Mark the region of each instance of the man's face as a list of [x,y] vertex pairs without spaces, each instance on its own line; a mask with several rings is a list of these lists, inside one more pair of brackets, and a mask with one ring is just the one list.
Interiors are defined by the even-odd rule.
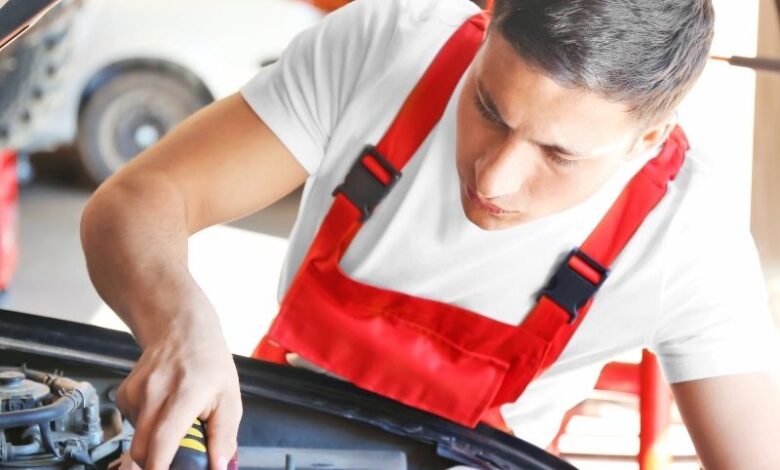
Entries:
[[457,168],[461,185],[461,198],[464,211],[470,221],[485,230],[504,229],[570,208],[594,194],[624,162],[649,147],[658,136],[638,135],[636,126],[631,123],[625,105],[611,102],[586,91],[561,87],[552,80],[529,67],[500,34],[492,32],[477,56],[463,87],[458,106]]

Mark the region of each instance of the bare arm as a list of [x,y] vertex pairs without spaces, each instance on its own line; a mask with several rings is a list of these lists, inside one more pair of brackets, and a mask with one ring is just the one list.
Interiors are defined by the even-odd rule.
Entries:
[[743,469],[768,470],[780,468],[780,371],[713,378],[673,384],[672,388],[683,418],[693,439],[695,446],[706,470],[720,470]]
[[133,444],[133,458],[146,470],[167,469],[180,437],[196,415],[208,421],[212,468],[224,468],[234,451],[241,410],[236,371],[213,308],[187,269],[187,238],[193,233],[208,226],[234,219],[270,205],[305,182],[307,173],[237,93],[198,112],[100,187],[86,206],[82,220],[82,242],[92,283],[109,306],[128,324],[145,352],[119,392],[120,405],[138,428]]

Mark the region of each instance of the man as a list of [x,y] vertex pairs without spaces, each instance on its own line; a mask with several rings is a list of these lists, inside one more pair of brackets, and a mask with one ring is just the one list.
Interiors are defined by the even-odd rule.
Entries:
[[[684,156],[674,110],[704,68],[712,35],[713,13],[707,0],[601,1],[499,0],[485,41],[451,95],[439,121],[416,150],[397,183],[355,236],[339,265],[354,281],[477,313],[471,319],[511,327],[523,323],[560,257],[582,244],[632,179],[674,140],[686,161],[662,198],[615,261],[587,316],[559,358],[524,390],[520,399],[500,406],[501,418],[518,436],[542,446],[550,443],[563,412],[582,399],[593,385],[602,365],[616,354],[646,346],[657,351],[703,462],[709,468],[779,468],[780,384],[769,371],[776,339],[750,234],[718,211],[728,197],[693,151]],[[296,39],[279,63],[262,71],[238,93],[196,114],[99,189],[84,211],[82,236],[90,274],[102,297],[128,324],[145,352],[119,392],[118,402],[137,427],[131,455],[144,469],[165,469],[193,416],[207,420],[213,468],[225,468],[233,454],[241,408],[236,375],[215,311],[187,271],[187,237],[198,230],[260,210],[307,182],[279,291],[284,313],[291,288],[316,256],[306,255],[334,201],[333,194],[365,145],[379,142],[425,71],[478,10],[469,1],[358,0]],[[309,355],[281,343],[286,362],[322,366]],[[302,332],[275,325],[270,346]],[[358,356],[335,330],[328,346],[342,347],[357,361]],[[426,100],[409,100],[415,112],[426,115]],[[350,361],[334,361],[330,371],[349,371]],[[428,360],[404,350],[403,361]],[[390,374],[380,359],[373,374]]]

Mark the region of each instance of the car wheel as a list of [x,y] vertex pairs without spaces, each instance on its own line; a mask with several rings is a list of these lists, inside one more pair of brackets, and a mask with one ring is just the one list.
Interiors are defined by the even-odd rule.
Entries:
[[171,73],[151,70],[133,70],[116,75],[93,93],[80,114],[77,142],[82,161],[91,179],[98,184],[106,179],[139,153],[152,145],[187,117],[208,103],[208,99],[192,85]]

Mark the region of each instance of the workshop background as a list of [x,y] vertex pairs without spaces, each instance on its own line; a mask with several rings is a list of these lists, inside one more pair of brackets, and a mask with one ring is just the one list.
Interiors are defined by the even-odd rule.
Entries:
[[[79,221],[82,209],[96,185],[198,108],[238,90],[259,68],[273,63],[296,33],[316,23],[328,11],[345,2],[338,0],[225,0],[210,2],[203,0],[71,0],[66,1],[31,34],[0,56],[0,150],[0,178],[0,284],[3,308],[119,329],[127,329],[96,295],[88,279],[79,240]],[[716,164],[735,200],[723,213],[744,213],[744,219],[733,223],[750,223],[760,252],[775,316],[780,324],[780,180],[780,67],[755,69],[756,62],[713,60],[679,114],[693,144],[718,158]],[[191,270],[219,311],[234,354],[249,354],[276,311],[276,285],[301,193],[296,193],[263,211],[236,222],[198,232],[190,241]],[[637,397],[597,392],[569,422],[557,447],[581,468],[637,468],[628,457],[637,453]],[[713,56],[780,58],[780,0],[715,0],[717,25]],[[669,449],[676,458],[672,468],[698,468],[691,443],[675,413],[669,435]],[[620,359],[637,362],[639,355]]]

